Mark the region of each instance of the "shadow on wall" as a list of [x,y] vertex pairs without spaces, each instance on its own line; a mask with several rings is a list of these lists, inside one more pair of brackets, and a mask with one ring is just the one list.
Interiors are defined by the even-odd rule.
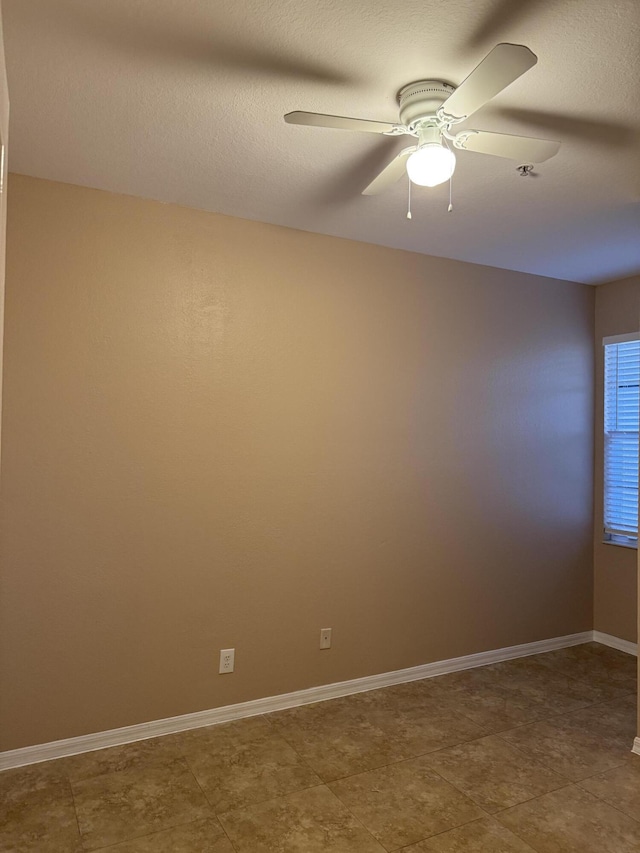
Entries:
[[[545,244],[545,256],[540,262],[539,274],[596,284],[605,283],[594,275],[592,270],[606,267],[609,273],[605,281],[629,278],[640,273],[640,203],[634,203],[592,214],[565,226],[554,223],[529,232],[521,240],[510,238],[501,245],[491,247],[492,254],[501,253],[506,267],[518,268],[518,259],[524,251],[530,252],[532,243],[540,242]],[[602,240],[602,233],[608,234],[607,241]],[[606,257],[606,264],[601,260]]]

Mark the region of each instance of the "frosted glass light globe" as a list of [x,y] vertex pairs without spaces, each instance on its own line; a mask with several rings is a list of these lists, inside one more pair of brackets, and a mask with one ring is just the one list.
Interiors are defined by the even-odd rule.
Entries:
[[455,169],[456,159],[453,152],[438,143],[425,143],[409,156],[406,165],[408,176],[413,183],[423,186],[433,187],[446,181],[451,177]]

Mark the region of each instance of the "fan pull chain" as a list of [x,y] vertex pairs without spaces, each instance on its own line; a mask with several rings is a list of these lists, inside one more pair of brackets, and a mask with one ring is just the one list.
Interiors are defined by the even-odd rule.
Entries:
[[407,219],[410,220],[412,219],[411,206],[411,181],[409,178],[408,183],[408,208],[406,216]]

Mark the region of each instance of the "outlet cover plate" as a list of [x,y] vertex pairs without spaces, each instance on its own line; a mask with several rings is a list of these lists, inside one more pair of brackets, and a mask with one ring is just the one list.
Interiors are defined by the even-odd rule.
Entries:
[[321,628],[320,635],[320,649],[329,649],[331,646],[331,642],[332,628]]
[[235,653],[235,649],[220,649],[219,674],[231,673],[234,671]]

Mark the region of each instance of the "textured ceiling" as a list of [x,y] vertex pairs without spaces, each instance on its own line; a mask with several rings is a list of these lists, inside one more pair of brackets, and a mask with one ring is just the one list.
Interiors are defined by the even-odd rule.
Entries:
[[[16,172],[457,259],[585,282],[599,282],[640,273],[640,6],[636,0],[516,0],[70,0],[2,0],[11,105],[10,169]],[[405,140],[284,124],[283,113],[299,109],[397,122],[396,92],[405,84],[421,78],[440,78],[457,85],[494,45],[502,41],[526,44],[539,56],[538,64],[462,126],[559,139],[563,143],[559,155],[540,166],[536,177],[520,178],[513,162],[461,151],[454,179],[454,213],[447,214],[448,186],[414,189],[412,221],[405,219],[407,186],[404,180],[384,196],[364,197],[359,194]]]

